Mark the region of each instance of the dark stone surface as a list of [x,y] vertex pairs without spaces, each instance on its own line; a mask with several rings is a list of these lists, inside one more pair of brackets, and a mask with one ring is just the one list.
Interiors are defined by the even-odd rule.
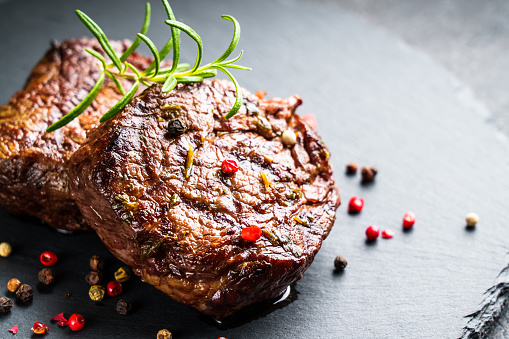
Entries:
[[[284,96],[299,93],[305,102],[299,113],[316,113],[320,131],[332,154],[332,161],[343,200],[335,227],[310,268],[296,285],[297,300],[269,314],[262,312],[253,319],[246,316],[244,323],[219,327],[192,309],[177,303],[135,278],[125,284],[125,292],[121,297],[133,301],[133,313],[125,317],[115,313],[116,298],[108,298],[97,305],[89,300],[85,276],[89,272],[88,261],[92,254],[103,255],[108,263],[104,278],[109,281],[121,263],[112,257],[94,234],[63,235],[32,221],[12,217],[0,210],[0,241],[7,241],[14,245],[13,256],[0,259],[0,294],[10,295],[6,288],[7,281],[14,276],[35,287],[34,301],[28,305],[15,304],[10,314],[0,316],[0,337],[10,337],[8,330],[15,324],[20,326],[19,337],[29,337],[33,322],[41,321],[49,325],[51,338],[72,336],[87,338],[153,338],[159,329],[168,328],[176,338],[372,338],[447,338],[459,336],[466,321],[463,316],[473,311],[505,262],[509,229],[505,224],[504,213],[509,207],[509,183],[506,177],[509,169],[508,139],[488,119],[487,113],[464,85],[427,55],[410,47],[400,39],[333,5],[292,0],[268,1],[171,1],[178,19],[195,28],[204,38],[206,61],[220,55],[230,39],[231,25],[218,17],[226,12],[240,20],[243,29],[240,47],[246,52],[241,64],[253,67],[253,72],[235,72],[238,81],[249,90],[268,90],[268,96]],[[0,5],[0,31],[3,35],[3,48],[0,57],[0,102],[5,102],[24,82],[29,70],[46,50],[50,39],[64,39],[86,34],[86,30],[72,13],[78,7],[97,21],[111,39],[132,37],[141,24],[144,3],[135,0],[109,1],[7,1]],[[54,269],[58,277],[55,286],[45,287],[37,285],[37,273],[42,267],[37,258],[41,252],[51,249],[60,256]],[[351,161],[377,166],[379,171],[374,183],[360,186],[360,176],[348,177],[343,174],[344,166]],[[81,313],[86,319],[85,330],[75,333],[51,323],[50,317],[62,312],[66,315]],[[163,17],[160,3],[154,2],[153,28],[148,34],[159,46],[165,41],[169,30],[161,24]],[[365,243],[364,230],[370,223],[395,230],[394,239]],[[365,197],[364,211],[355,217],[346,213],[347,200],[355,194]],[[417,213],[417,222],[411,232],[402,232],[401,219],[409,209]],[[474,231],[465,230],[464,217],[470,210],[478,213],[482,219]],[[333,273],[333,261],[337,255],[345,256],[349,264],[342,274]],[[195,45],[187,38],[184,45],[183,59],[194,61]]]

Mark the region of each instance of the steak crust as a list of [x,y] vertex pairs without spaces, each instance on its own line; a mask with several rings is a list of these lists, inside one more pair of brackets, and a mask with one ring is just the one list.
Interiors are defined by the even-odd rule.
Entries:
[[[23,90],[16,93],[7,104],[0,107],[0,205],[13,214],[27,214],[41,219],[53,227],[70,231],[81,230],[89,228],[74,201],[70,199],[68,186],[67,163],[72,153],[76,151],[85,140],[87,133],[97,127],[99,118],[123,96],[109,79],[92,104],[81,116],[66,126],[52,133],[45,133],[46,129],[77,105],[90,91],[98,78],[100,71],[97,60],[86,52],[85,48],[103,52],[95,39],[82,38],[70,40],[60,43],[54,41],[50,49],[34,68]],[[147,66],[151,60],[134,53],[129,61],[140,67]],[[125,51],[131,43],[127,41],[113,42],[114,49],[119,52]],[[129,86],[128,82],[124,81],[123,86]]]
[[[162,93],[160,84],[153,86],[134,99],[122,112],[96,129],[81,148],[73,154],[69,163],[70,190],[82,213],[112,253],[131,267],[138,276],[178,301],[192,306],[204,313],[219,318],[227,316],[251,304],[279,297],[291,283],[299,279],[312,262],[333,224],[340,197],[334,184],[328,151],[315,130],[304,122],[294,111],[302,102],[298,96],[281,99],[262,100],[244,90],[244,101],[239,113],[228,121],[224,119],[235,99],[235,90],[232,83],[221,79],[195,84],[179,85],[169,93]],[[242,228],[257,224],[263,231],[261,238],[253,242],[241,238]],[[221,165],[224,159],[235,159],[239,165],[239,171],[230,176],[222,174]],[[284,147],[280,135],[285,129],[297,132],[297,143],[291,147]],[[169,122],[179,118],[187,130],[175,138],[167,130]]]

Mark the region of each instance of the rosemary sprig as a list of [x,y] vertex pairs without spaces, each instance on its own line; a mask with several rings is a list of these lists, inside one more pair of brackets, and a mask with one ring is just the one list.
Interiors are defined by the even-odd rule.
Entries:
[[[146,3],[144,23],[141,30],[132,44],[121,56],[117,55],[102,29],[89,17],[83,12],[75,10],[78,17],[97,39],[105,53],[111,59],[111,64],[100,54],[93,50],[87,49],[85,50],[100,61],[101,73],[95,85],[85,99],[67,114],[48,128],[45,132],[51,132],[64,126],[77,117],[90,105],[102,87],[106,76],[112,80],[124,97],[100,118],[100,122],[106,121],[122,110],[132,99],[136,93],[141,83],[149,86],[155,83],[162,83],[162,93],[170,92],[180,83],[194,83],[201,82],[206,78],[215,77],[218,70],[224,73],[234,84],[236,92],[236,101],[225,118],[229,119],[237,113],[242,103],[242,94],[239,84],[228,69],[252,70],[248,67],[233,64],[242,57],[243,51],[235,58],[227,60],[238,44],[240,37],[240,25],[236,19],[229,15],[222,15],[221,18],[232,22],[234,26],[233,38],[225,52],[214,61],[202,66],[203,44],[201,37],[190,27],[181,22],[177,21],[167,0],[162,0],[168,18],[165,22],[171,28],[171,36],[167,42],[160,51],[146,34],[150,25],[151,8],[150,3]],[[180,56],[180,31],[185,33],[195,41],[198,48],[195,62],[192,67],[184,62],[179,64]],[[142,42],[146,44],[153,55],[154,60],[145,70],[141,71],[125,60],[137,49]],[[171,50],[173,53],[171,67],[162,68],[161,63]],[[119,80],[123,78],[133,81],[132,87],[126,92]]]

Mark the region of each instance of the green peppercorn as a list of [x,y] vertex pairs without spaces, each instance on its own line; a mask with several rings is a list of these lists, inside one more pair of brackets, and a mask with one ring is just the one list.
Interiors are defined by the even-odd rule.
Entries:
[[114,274],[115,280],[118,282],[124,282],[128,281],[131,277],[131,272],[129,268],[127,267],[120,267]]
[[0,256],[5,257],[9,257],[12,252],[12,247],[9,243],[5,242],[1,242],[3,243],[0,243]]
[[89,293],[90,299],[94,301],[99,301],[103,300],[105,293],[105,289],[103,286],[99,285],[94,285],[90,287]]

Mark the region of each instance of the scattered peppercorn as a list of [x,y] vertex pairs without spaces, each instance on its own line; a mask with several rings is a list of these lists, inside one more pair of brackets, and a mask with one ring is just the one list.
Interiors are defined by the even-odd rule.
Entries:
[[358,169],[358,164],[354,162],[353,162],[346,164],[346,174],[348,175],[352,175],[356,173]]
[[376,226],[370,225],[366,230],[366,235],[367,239],[372,241],[377,239],[380,233],[379,230],[380,229]]
[[31,286],[27,284],[23,284],[17,289],[16,293],[17,299],[24,303],[32,300],[33,298],[34,292]]
[[479,220],[479,216],[475,213],[468,213],[465,220],[468,227],[475,227],[477,223]]
[[72,296],[71,295],[70,293],[65,293],[65,298],[68,299]]
[[409,229],[412,228],[415,223],[416,219],[416,215],[412,212],[408,212],[404,215],[403,220],[403,226],[405,229]]
[[262,232],[261,228],[255,225],[248,227],[242,229],[241,234],[242,238],[245,240],[250,241],[254,241],[258,240],[261,236]]
[[59,314],[51,317],[51,320],[58,322],[58,324],[60,327],[64,327],[68,325],[68,320],[64,317],[63,313],[61,313]]
[[170,120],[168,124],[168,134],[172,137],[176,137],[181,135],[185,132],[187,128],[185,123],[182,119],[178,118],[176,119]]
[[394,232],[393,231],[389,229],[386,229],[382,231],[382,238],[389,239],[393,237],[394,236]]
[[44,324],[40,322],[35,322],[31,330],[36,334],[40,335],[42,334],[46,334],[49,330],[49,328]]
[[336,270],[341,271],[345,269],[347,265],[347,261],[344,257],[340,256],[337,256],[334,261],[334,265],[336,269]]
[[364,166],[366,167],[363,167],[361,172],[362,178],[362,182],[366,183],[369,182],[373,181],[378,171],[376,167]]
[[9,312],[12,307],[13,307],[13,303],[11,299],[7,297],[3,296],[1,297],[0,298],[0,313],[4,313]]
[[7,287],[10,292],[15,293],[21,285],[21,283],[18,279],[14,278],[13,278],[8,281]]
[[105,263],[104,265],[104,260],[102,257],[95,255],[91,257],[90,262],[90,266],[92,270],[97,271],[101,271],[104,269]]
[[117,302],[116,309],[117,313],[123,315],[127,315],[131,310],[132,306],[131,302],[125,299],[121,299]]
[[227,175],[231,175],[238,171],[239,167],[236,161],[235,160],[227,159],[222,162],[221,168],[223,173]]
[[9,329],[8,331],[13,334],[15,335],[19,330],[18,325],[14,325],[13,328]]
[[105,289],[103,286],[99,285],[94,285],[93,287],[92,285],[89,291],[89,296],[91,300],[95,301],[99,301],[103,300],[105,293]]
[[120,267],[114,274],[115,280],[121,283],[124,282],[128,281],[131,277],[131,271],[129,267]]
[[281,136],[282,142],[284,145],[290,147],[296,144],[297,136],[295,132],[290,130],[285,130],[282,134]]
[[362,209],[364,205],[364,200],[362,197],[354,196],[350,199],[348,207],[348,212],[352,214],[361,212]]
[[5,242],[1,242],[3,243],[0,243],[0,256],[5,257],[7,257],[11,255],[12,251],[12,247],[9,243]]
[[45,285],[49,285],[53,284],[55,280],[55,276],[53,270],[49,268],[44,268],[39,272],[38,277],[39,281]]
[[83,316],[78,314],[74,314],[69,318],[68,323],[69,328],[73,331],[78,331],[82,330],[85,324],[85,320]]
[[86,277],[85,279],[88,284],[91,285],[98,285],[102,282],[103,278],[103,274],[101,272],[97,271],[91,271]]
[[118,295],[122,293],[122,284],[116,281],[110,281],[107,285],[106,289],[108,294],[109,295],[113,297]]
[[157,339],[172,339],[172,335],[170,331],[166,329],[162,329],[164,330],[160,330],[157,334]]
[[58,259],[55,253],[51,251],[44,251],[40,256],[40,262],[45,266],[52,266],[56,263]]

